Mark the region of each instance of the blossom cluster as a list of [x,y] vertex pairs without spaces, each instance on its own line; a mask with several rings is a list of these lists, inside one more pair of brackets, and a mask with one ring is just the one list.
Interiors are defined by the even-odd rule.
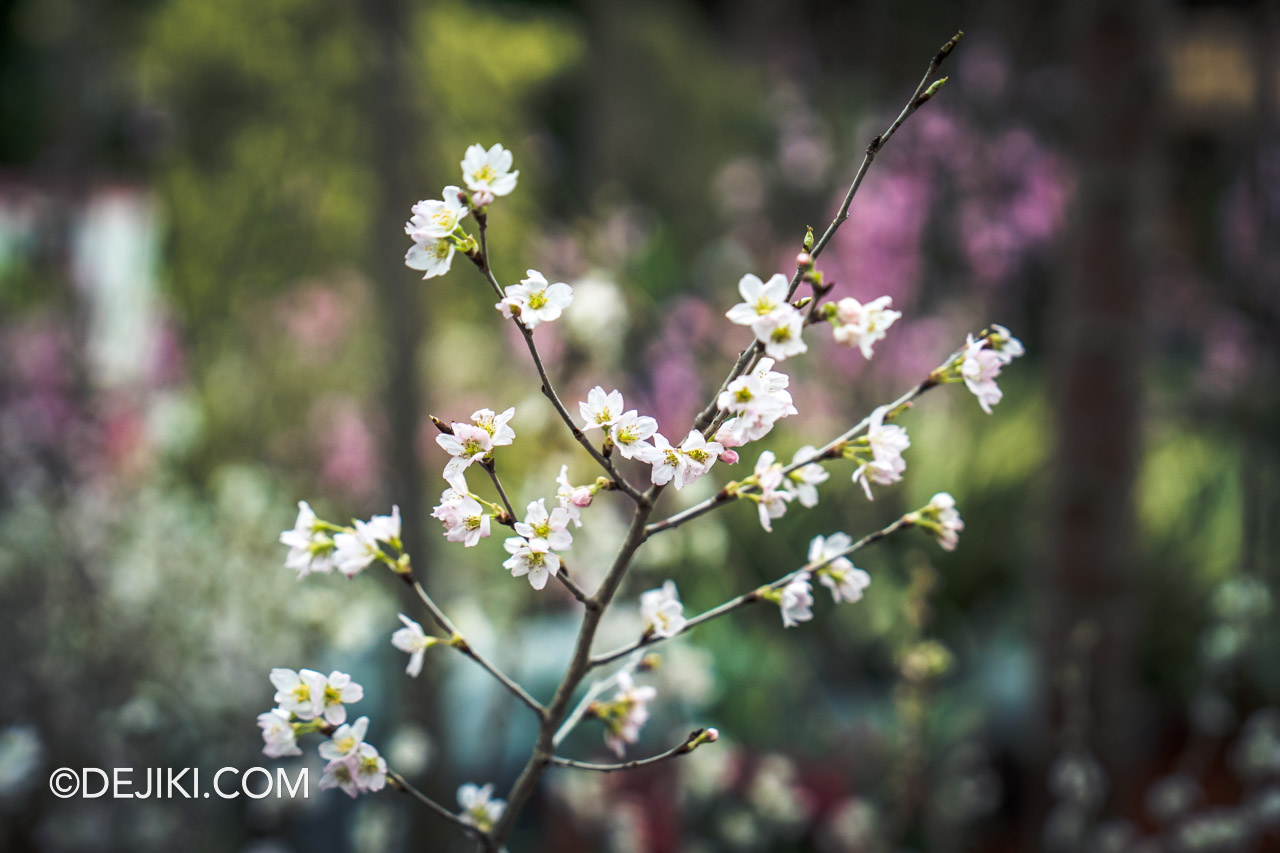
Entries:
[[395,560],[381,549],[384,544],[401,553],[401,520],[398,506],[394,507],[390,516],[375,516],[368,521],[355,520],[352,527],[344,527],[320,520],[306,501],[300,501],[298,515],[293,528],[280,534],[280,542],[290,547],[285,562],[286,567],[296,570],[300,579],[312,573],[328,573],[336,568],[350,579],[378,559],[393,564]]

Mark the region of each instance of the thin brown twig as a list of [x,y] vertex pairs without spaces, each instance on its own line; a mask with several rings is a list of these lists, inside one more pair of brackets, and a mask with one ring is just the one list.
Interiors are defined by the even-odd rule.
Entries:
[[453,823],[469,834],[473,835],[482,841],[487,837],[487,833],[466,821],[413,786],[400,774],[388,768],[387,776],[393,786],[415,798],[441,817]]
[[706,731],[705,729],[698,729],[693,732],[680,744],[662,753],[642,759],[637,759],[619,763],[602,764],[580,761],[559,756],[552,756],[550,764],[583,770],[608,773],[635,769],[667,761],[692,752]]

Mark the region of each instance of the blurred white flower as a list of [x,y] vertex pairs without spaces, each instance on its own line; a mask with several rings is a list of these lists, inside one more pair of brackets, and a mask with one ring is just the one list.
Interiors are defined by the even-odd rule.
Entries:
[[865,359],[869,360],[874,356],[873,348],[876,343],[884,339],[888,328],[901,317],[901,312],[889,309],[892,302],[891,296],[883,296],[864,305],[852,297],[844,298],[835,303],[833,321],[836,325],[833,334],[835,341],[843,346],[859,348]]
[[424,279],[441,276],[450,270],[456,247],[450,238],[440,238],[421,243],[416,243],[406,252],[405,263],[407,267],[424,272]]
[[327,681],[322,673],[308,669],[297,671],[286,668],[273,668],[270,673],[270,681],[277,691],[273,699],[282,711],[295,715],[302,721],[312,720],[323,713],[325,706],[325,692]]
[[788,628],[796,626],[801,622],[811,620],[813,615],[811,608],[813,601],[809,573],[803,572],[780,589],[779,605],[784,626]]
[[405,233],[417,243],[424,243],[448,237],[456,230],[461,220],[469,214],[469,208],[460,198],[461,191],[459,187],[451,185],[444,187],[443,200],[426,200],[420,201],[412,207],[412,217],[405,225]]
[[506,801],[492,797],[493,785],[488,783],[482,787],[470,783],[461,785],[457,792],[458,803],[461,808],[460,817],[463,821],[487,833],[501,817],[506,807]]
[[260,714],[257,719],[258,725],[262,730],[262,737],[264,742],[263,753],[269,757],[275,758],[301,755],[302,753],[296,742],[296,732],[290,721],[290,712],[277,708]]
[[285,561],[285,567],[298,571],[299,580],[311,573],[330,573],[334,567],[332,556],[334,545],[333,540],[306,501],[298,501],[299,512],[293,529],[280,533],[279,541],[290,548]]
[[397,614],[404,626],[393,633],[391,642],[394,647],[411,655],[406,668],[406,673],[412,677],[417,677],[421,672],[426,650],[442,640],[426,634],[421,625],[403,614]]
[[465,185],[474,192],[488,193],[494,196],[506,196],[515,188],[519,172],[510,170],[513,163],[513,154],[498,143],[487,150],[480,144],[469,145],[461,164]]
[[[827,481],[830,475],[820,463],[801,466],[787,474],[782,486],[806,508],[811,508],[817,505],[819,501],[817,486]],[[813,446],[807,445],[798,449],[791,460],[793,465],[814,457],[816,450]]]
[[645,630],[659,637],[668,638],[675,636],[684,628],[686,621],[683,615],[683,605],[680,601],[676,585],[673,580],[667,580],[662,587],[642,593],[640,599],[641,615],[645,624]]
[[363,715],[353,723],[339,726],[332,735],[330,740],[320,744],[318,751],[321,757],[330,761],[348,757],[354,755],[363,743],[369,724],[369,718]]

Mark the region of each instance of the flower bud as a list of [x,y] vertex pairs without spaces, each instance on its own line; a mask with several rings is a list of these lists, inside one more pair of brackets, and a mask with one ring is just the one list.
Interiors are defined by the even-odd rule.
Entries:
[[806,270],[812,267],[813,263],[812,256],[806,251],[797,254],[795,261],[797,266]]
[[736,464],[739,460],[739,455],[735,450],[729,449],[725,449],[719,456],[719,461],[729,465]]
[[485,190],[477,190],[472,197],[472,207],[481,208],[485,207],[494,202],[494,195],[491,191]]
[[594,495],[592,489],[586,486],[575,488],[570,497],[570,501],[575,506],[582,508],[588,507],[592,502]]

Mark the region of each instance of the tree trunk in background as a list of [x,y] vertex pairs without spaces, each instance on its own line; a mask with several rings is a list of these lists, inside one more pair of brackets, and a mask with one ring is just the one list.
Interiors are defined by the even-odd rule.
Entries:
[[410,13],[403,0],[359,0],[369,28],[371,48],[366,109],[372,139],[375,179],[368,272],[375,294],[382,331],[385,384],[382,397],[389,433],[383,461],[388,498],[402,510],[404,544],[420,577],[426,568],[423,531],[422,476],[417,444],[422,388],[417,362],[422,320],[415,275],[402,264],[407,245],[402,228],[421,182],[413,155],[415,140],[423,139],[424,123],[414,108],[414,94],[409,85],[404,53],[409,25]]
[[[1146,255],[1141,248],[1150,237],[1154,178],[1158,177],[1156,89],[1153,62],[1159,39],[1147,4],[1120,0],[1095,0],[1068,6],[1069,58],[1074,68],[1079,99],[1072,112],[1077,117],[1072,142],[1078,184],[1066,255],[1054,298],[1057,334],[1052,351],[1052,391],[1058,435],[1046,558],[1048,619],[1041,670],[1049,708],[1060,704],[1055,681],[1072,627],[1090,619],[1102,633],[1094,658],[1091,746],[1112,777],[1107,812],[1125,809],[1134,796],[1135,757],[1142,744],[1136,645],[1143,610],[1135,538],[1134,494],[1141,435]],[[1032,782],[1043,788],[1044,775]]]

